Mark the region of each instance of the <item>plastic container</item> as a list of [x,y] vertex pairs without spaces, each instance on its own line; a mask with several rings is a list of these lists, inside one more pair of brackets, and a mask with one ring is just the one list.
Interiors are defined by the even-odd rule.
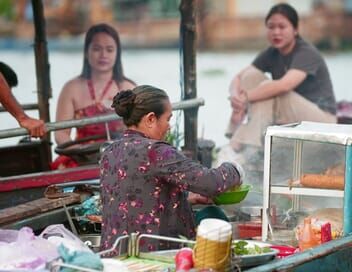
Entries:
[[312,218],[308,217],[304,219],[304,223],[302,231],[299,236],[299,247],[300,251],[303,251],[314,247],[318,245],[319,244],[315,236],[311,223],[311,219]]
[[215,218],[223,220],[229,222],[229,220],[224,212],[221,208],[217,206],[211,205],[212,206],[208,206],[196,212],[195,216],[196,226],[198,226],[203,219],[211,218]]
[[279,258],[283,258],[291,255],[296,253],[297,252],[297,248],[289,246],[279,245],[271,245],[270,248],[278,250],[279,252],[277,256]]
[[261,222],[245,222],[243,223],[238,223],[237,226],[237,231],[238,239],[246,239],[250,238],[257,237],[261,236],[262,227]]
[[215,197],[214,198],[213,200],[216,205],[220,205],[235,204],[241,202],[247,195],[252,186],[248,184],[243,184],[236,189],[235,189],[224,192]]

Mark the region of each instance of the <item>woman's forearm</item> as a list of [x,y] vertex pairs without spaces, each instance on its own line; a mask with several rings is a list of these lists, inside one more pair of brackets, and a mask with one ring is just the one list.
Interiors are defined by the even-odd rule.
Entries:
[[245,72],[253,66],[248,66],[242,70],[236,75],[235,76],[232,80],[230,84],[230,95],[233,96],[239,91],[240,91],[241,85],[241,78],[244,72]]
[[70,136],[70,131],[72,130],[68,129],[70,130],[65,129],[67,130],[63,130],[57,131],[55,133],[55,140],[57,144],[62,144],[64,143],[72,140]]
[[253,102],[268,99],[288,92],[294,90],[297,86],[303,82],[307,75],[306,72],[300,70],[294,69],[290,69],[282,78],[275,80],[270,80],[264,81],[255,88],[247,92],[248,96],[248,101]]
[[234,96],[239,89],[240,87],[240,74],[237,74],[233,79],[230,84],[230,86],[229,90],[230,96]]
[[288,90],[279,85],[276,80],[270,81],[269,80],[262,83],[255,88],[251,90],[247,91],[247,98],[250,103],[267,99],[274,97],[287,92]]
[[15,117],[17,121],[19,121],[28,117],[23,110],[19,104],[14,96],[12,95],[11,90],[1,73],[0,74],[0,101],[3,106],[11,115]]

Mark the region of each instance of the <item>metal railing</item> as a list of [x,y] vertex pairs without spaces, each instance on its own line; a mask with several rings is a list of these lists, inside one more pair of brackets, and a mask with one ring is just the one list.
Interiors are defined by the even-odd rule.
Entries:
[[[94,117],[72,120],[46,123],[47,131],[48,132],[69,128],[75,127],[79,127],[91,124],[107,122],[122,119],[114,113],[111,114],[103,115]],[[193,108],[197,108],[204,105],[204,99],[200,98],[196,98],[194,99],[190,99],[178,102],[172,103],[172,107],[174,111],[177,110],[183,110]],[[28,135],[28,131],[23,128],[16,128],[12,129],[0,130],[0,139],[21,136]]]

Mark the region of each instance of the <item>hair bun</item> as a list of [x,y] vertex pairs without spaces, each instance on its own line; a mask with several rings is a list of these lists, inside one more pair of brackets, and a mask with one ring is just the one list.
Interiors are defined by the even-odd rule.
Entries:
[[118,93],[117,93],[113,99],[113,103],[112,106],[117,114],[122,117],[127,118],[129,117],[133,108],[136,95],[131,91],[133,90],[126,90]]

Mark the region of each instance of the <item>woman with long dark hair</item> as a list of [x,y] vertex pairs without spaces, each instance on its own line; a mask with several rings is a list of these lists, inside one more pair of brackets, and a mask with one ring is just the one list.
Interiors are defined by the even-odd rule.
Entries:
[[[234,77],[230,85],[231,103],[233,111],[228,134],[231,138],[231,145],[235,151],[240,151],[247,147],[263,148],[263,137],[267,126],[275,124],[283,124],[304,121],[310,121],[332,123],[336,123],[336,103],[332,85],[327,65],[318,50],[299,35],[299,19],[296,10],[288,4],[281,3],[272,7],[265,19],[265,23],[267,31],[267,36],[270,46],[259,54],[251,64]],[[271,77],[270,81],[263,73],[269,73]]]
[[[134,82],[125,77],[123,70],[121,58],[121,46],[118,34],[114,28],[106,24],[98,24],[91,27],[87,32],[85,37],[83,66],[82,73],[65,84],[60,94],[57,107],[56,121],[60,121],[95,116],[112,112],[111,106],[113,97],[122,90],[132,88],[135,86]],[[85,138],[95,135],[99,135],[103,138],[106,137],[107,129],[112,133],[122,131],[124,127],[121,121],[108,122],[108,127],[103,123],[95,124],[77,128],[76,140]],[[66,129],[55,132],[55,139],[58,144],[62,144],[71,140],[71,129]],[[66,164],[65,159],[61,164]]]
[[[58,100],[56,121],[60,121],[72,119],[78,119],[84,117],[88,117],[112,112],[111,106],[113,97],[120,91],[136,86],[133,82],[125,77],[123,71],[121,57],[121,47],[118,34],[115,29],[106,24],[99,24],[91,27],[86,34],[84,46],[84,56],[82,73],[65,84]],[[93,135],[100,134],[105,135],[105,124],[98,124],[96,125],[90,125],[77,129],[77,138],[81,138]],[[71,140],[70,134],[72,129],[66,129],[55,132],[56,143],[60,144]],[[108,129],[113,130],[121,129],[121,122],[111,122]]]

